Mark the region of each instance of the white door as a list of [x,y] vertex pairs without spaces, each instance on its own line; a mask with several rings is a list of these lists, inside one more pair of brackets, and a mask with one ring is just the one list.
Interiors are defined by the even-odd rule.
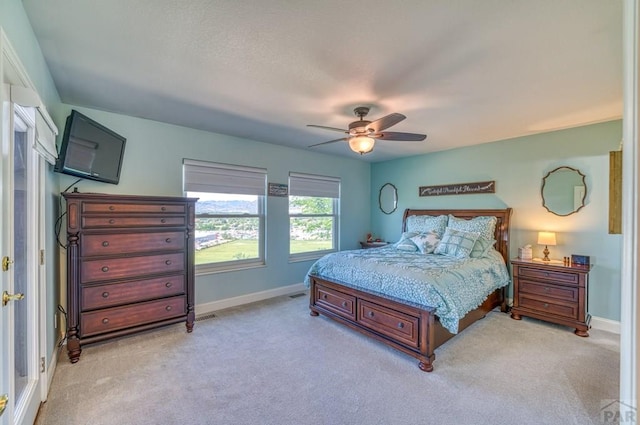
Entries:
[[35,110],[14,105],[8,102],[6,90],[2,90],[2,155],[0,159],[0,178],[2,209],[0,232],[0,257],[2,261],[0,272],[0,287],[3,299],[0,309],[2,364],[0,368],[0,394],[7,403],[0,419],[0,425],[32,424],[39,408],[41,397],[40,349],[39,326],[40,284],[39,233],[38,218],[40,213],[39,168],[39,157],[32,148],[35,135]]

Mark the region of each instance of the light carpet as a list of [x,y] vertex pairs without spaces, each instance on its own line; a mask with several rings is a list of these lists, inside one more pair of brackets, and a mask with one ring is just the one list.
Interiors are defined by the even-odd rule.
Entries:
[[184,323],[83,348],[79,363],[70,364],[62,351],[47,402],[42,405],[36,425],[111,424],[219,424],[223,425],[262,424],[314,425],[319,424],[440,424],[574,424],[599,424],[603,402],[618,398],[619,374],[619,335],[593,329],[589,338],[576,337],[570,329],[530,319],[517,321],[495,310],[438,349],[432,374],[419,371],[416,360],[323,317],[310,317],[307,296],[298,298],[282,297],[218,312],[214,318],[197,321],[192,335],[185,332]]

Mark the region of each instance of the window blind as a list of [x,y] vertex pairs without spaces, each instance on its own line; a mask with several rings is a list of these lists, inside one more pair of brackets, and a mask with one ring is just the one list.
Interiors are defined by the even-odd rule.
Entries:
[[289,191],[290,195],[297,196],[321,197],[328,198],[340,198],[340,179],[333,177],[315,175],[291,172],[289,176]]
[[265,195],[266,181],[266,169],[217,163],[187,159],[183,159],[183,183],[184,191],[253,195]]

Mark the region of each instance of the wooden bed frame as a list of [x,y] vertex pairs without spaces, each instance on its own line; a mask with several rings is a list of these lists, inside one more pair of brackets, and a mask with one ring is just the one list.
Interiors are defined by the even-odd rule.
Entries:
[[[433,309],[423,309],[408,305],[347,286],[338,282],[331,281],[319,276],[310,275],[310,315],[315,316],[322,314],[375,339],[416,358],[422,371],[431,372],[435,358],[434,350],[455,335],[451,333],[443,327]],[[441,210],[406,209],[403,216],[403,231],[405,231],[407,217],[414,215],[432,215],[451,214],[460,218],[469,219],[479,216],[497,216],[495,236],[496,242],[495,247],[501,253],[507,264],[509,260],[509,223],[512,209],[502,209]],[[483,303],[460,320],[458,330],[460,332],[498,306],[501,306],[501,311],[506,313],[506,286],[491,293]]]

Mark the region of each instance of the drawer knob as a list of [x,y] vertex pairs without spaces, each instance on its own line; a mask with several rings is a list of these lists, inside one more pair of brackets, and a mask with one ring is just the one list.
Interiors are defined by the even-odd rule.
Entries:
[[550,290],[550,288],[549,287],[545,287],[544,290],[545,292],[549,292]]
[[161,211],[164,211],[162,212],[166,211],[166,207],[162,206],[161,209]]
[[110,219],[108,222],[110,223],[108,224],[114,224],[115,222],[115,220],[114,219]]
[[109,292],[106,292],[106,291],[102,293],[102,297],[104,298],[108,298],[109,294]]
[[171,241],[171,238],[166,238],[165,241],[167,243],[171,243],[172,239]]
[[107,241],[103,241],[102,244],[103,247],[107,247],[109,246],[109,242]]
[[109,323],[109,319],[108,318],[104,318],[103,320],[102,318],[102,323],[105,324],[105,325]]
[[109,209],[111,211],[115,210],[115,208],[112,204],[111,206],[110,204]]
[[166,311],[170,311],[172,310],[172,306],[171,305],[167,305],[165,308]]
[[101,270],[104,272],[108,272],[109,271],[109,267],[107,266],[103,266]]
[[164,223],[162,224],[166,223],[166,218],[165,220],[164,218],[160,220],[162,222],[160,223]]
[[170,288],[172,286],[172,282],[166,282],[165,286],[168,288]]
[[548,274],[550,273],[546,272],[544,273],[545,277],[548,277],[550,275]]
[[374,317],[374,313],[373,311],[369,311],[368,314],[369,317]]
[[171,265],[172,264],[171,260],[166,260],[165,263],[167,265]]
[[322,297],[323,299],[327,299],[328,297],[328,295],[327,294],[323,294]]
[[548,308],[549,306],[549,304],[548,303],[544,303],[544,308]]
[[405,326],[403,322],[399,322],[397,326],[399,329],[403,329]]
[[348,304],[345,300],[344,302],[343,300],[342,307],[346,308]]

